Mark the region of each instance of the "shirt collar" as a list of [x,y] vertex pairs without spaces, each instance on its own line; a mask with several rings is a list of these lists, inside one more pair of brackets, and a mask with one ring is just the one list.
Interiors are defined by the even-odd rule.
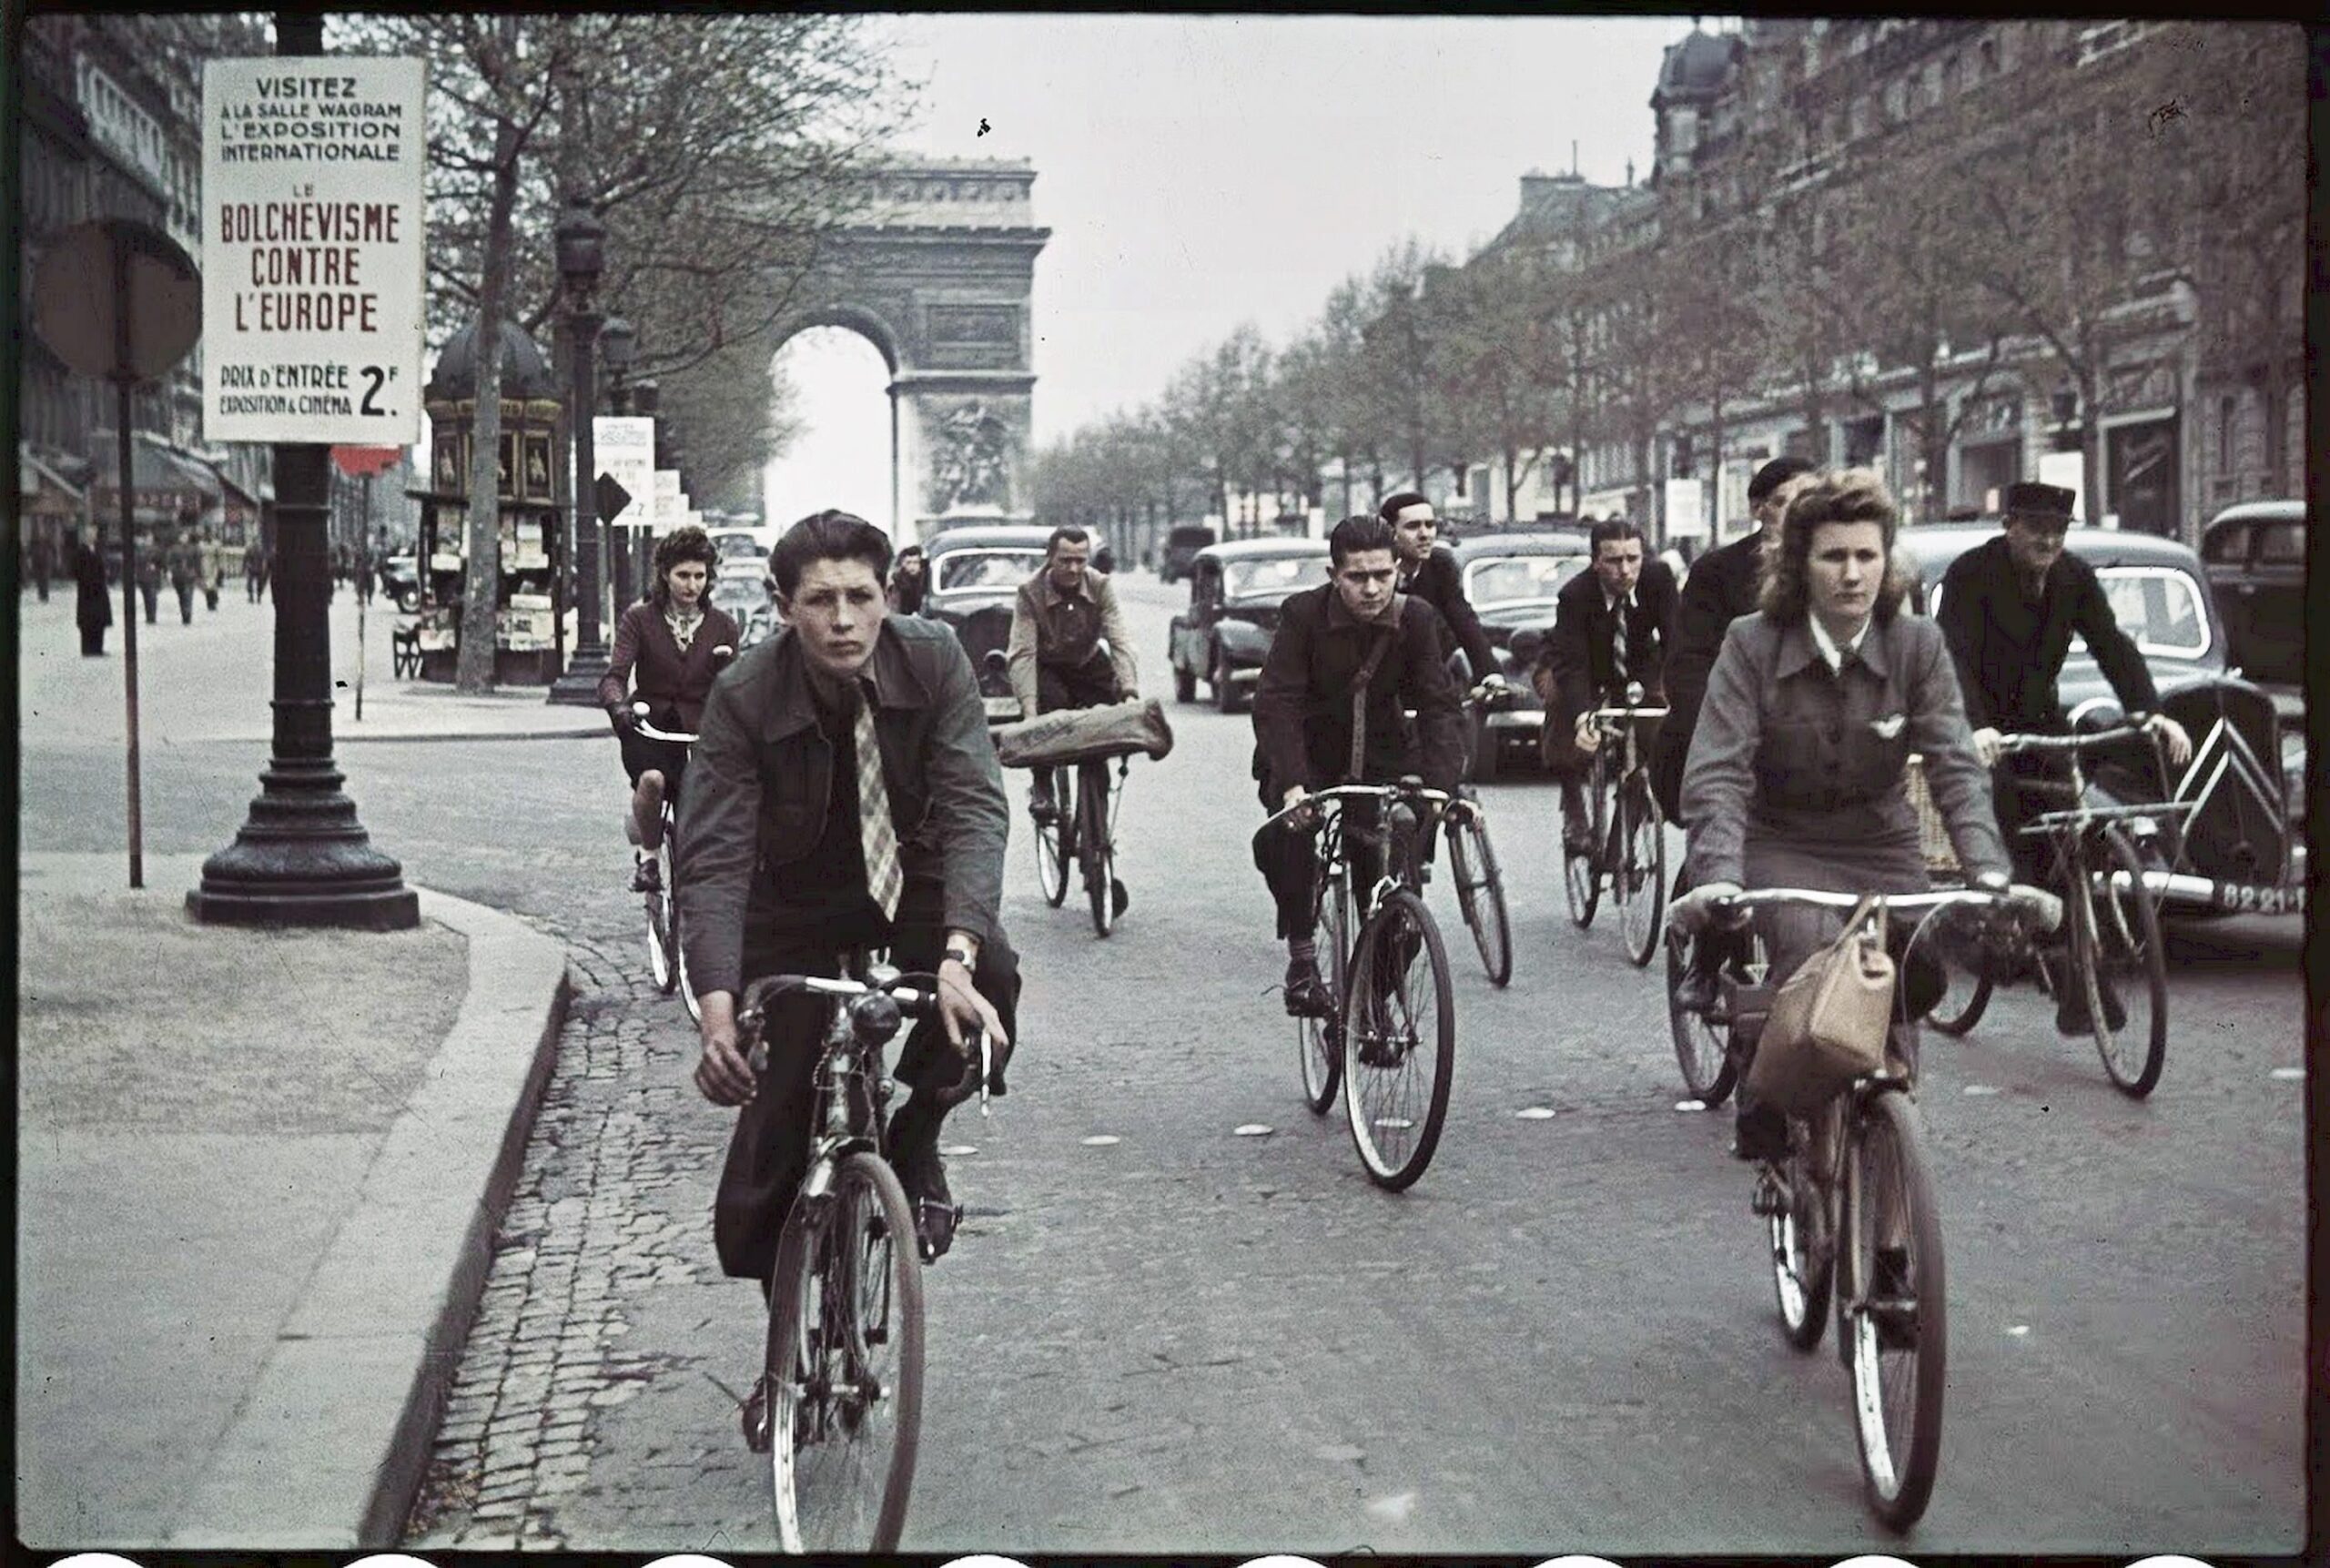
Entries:
[[1402,601],[1405,596],[1403,592],[1394,592],[1390,607],[1383,617],[1373,621],[1363,621],[1351,612],[1335,584],[1331,582],[1322,591],[1327,595],[1327,621],[1331,626],[1352,627],[1393,627],[1396,625]]
[[1856,633],[1840,646],[1830,635],[1817,615],[1808,614],[1806,621],[1815,652],[1834,673],[1840,673],[1845,653],[1860,654],[1874,622],[1873,616],[1865,619]]

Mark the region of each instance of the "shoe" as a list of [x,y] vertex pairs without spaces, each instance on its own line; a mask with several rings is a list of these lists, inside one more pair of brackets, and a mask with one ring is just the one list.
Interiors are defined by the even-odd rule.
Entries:
[[1038,826],[1049,826],[1057,824],[1059,819],[1059,812],[1055,801],[1047,795],[1031,798],[1029,804],[1030,817]]
[[766,1454],[772,1446],[771,1424],[768,1409],[767,1377],[764,1373],[740,1407],[740,1421],[748,1451],[757,1454]]
[[1748,1161],[1776,1162],[1786,1158],[1789,1151],[1788,1131],[1785,1115],[1774,1107],[1758,1105],[1739,1107],[1735,1124],[1735,1138],[1731,1151],[1735,1158]]
[[[2075,1037],[2092,1033],[2092,1021],[2084,985],[2066,985],[2058,994],[2055,1026],[2060,1034]],[[2127,1021],[2126,1011],[2109,978],[2099,977],[2107,1029],[2115,1034],[2125,1027]]]
[[925,1264],[933,1263],[947,1253],[964,1212],[953,1200],[945,1177],[944,1163],[937,1149],[937,1129],[934,1126],[929,1141],[918,1147],[894,1150],[897,1171],[914,1217],[918,1254]]
[[1286,1012],[1291,1017],[1329,1017],[1333,1014],[1333,1004],[1314,959],[1295,959],[1289,962],[1284,985]]
[[644,894],[662,892],[659,863],[654,857],[643,856],[635,862],[634,875],[631,885],[633,892]]
[[1582,810],[1574,811],[1565,807],[1563,814],[1563,836],[1565,854],[1573,856],[1584,856],[1591,855],[1593,849],[1592,830]]

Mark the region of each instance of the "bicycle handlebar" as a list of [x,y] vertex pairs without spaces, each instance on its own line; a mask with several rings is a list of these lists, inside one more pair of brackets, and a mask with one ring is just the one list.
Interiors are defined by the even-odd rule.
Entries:
[[[2019,884],[1998,889],[1980,888],[1944,889],[1922,893],[1875,895],[1885,910],[1931,910],[1958,905],[1981,905],[2008,910],[2044,930],[2054,930],[2063,916],[2060,898],[2043,889]],[[1710,901],[1709,906],[1717,916],[1740,916],[1759,905],[1792,905],[1837,909],[1849,912],[1863,902],[1860,895],[1798,888],[1775,887],[1749,890]]]
[[1599,726],[1614,729],[1631,721],[1665,718],[1670,711],[1666,706],[1635,706],[1604,707],[1588,710],[1585,716],[1592,720]]
[[1267,817],[1256,834],[1282,823],[1306,808],[1320,803],[1355,798],[1419,800],[1436,804],[1448,804],[1459,798],[1448,793],[1418,784],[1402,784],[1393,785],[1343,784],[1307,793],[1303,800],[1295,805],[1283,808]]
[[2083,752],[2148,733],[2148,721],[2122,720],[2101,730],[2063,735],[2030,732],[2001,733],[1997,744],[1998,754],[2059,752],[2063,753]]
[[[739,1001],[735,1016],[740,1028],[754,1035],[749,1061],[756,1071],[766,1069],[766,1043],[762,1032],[767,1001],[775,996],[797,992],[836,997],[851,1007],[854,1025],[857,1023],[857,1009],[868,996],[881,996],[896,1004],[900,1017],[922,1018],[932,1016],[938,999],[936,974],[909,973],[871,982],[796,975],[766,976],[749,983]],[[967,1052],[975,1053],[978,1067],[978,1096],[982,1117],[989,1115],[988,1085],[993,1069],[993,1046],[987,1030],[973,1028],[964,1042]],[[898,1020],[874,1017],[868,1020],[885,1040],[896,1032]],[[927,987],[918,988],[907,982],[929,980]]]
[[634,721],[633,727],[639,734],[647,739],[692,746],[698,738],[695,734],[664,731],[647,722],[650,705],[643,702],[635,702],[632,705]]

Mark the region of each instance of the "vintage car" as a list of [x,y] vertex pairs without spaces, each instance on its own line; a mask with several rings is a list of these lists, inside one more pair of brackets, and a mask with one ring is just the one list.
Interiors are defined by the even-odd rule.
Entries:
[[1197,525],[1182,525],[1170,528],[1158,555],[1157,569],[1160,582],[1170,583],[1188,574],[1197,551],[1216,542],[1216,535],[1211,528]]
[[2225,633],[2231,663],[2246,679],[2269,686],[2299,687],[2304,681],[2305,622],[2305,560],[2307,526],[2303,501],[2264,501],[2239,504],[2219,512],[2202,531],[2199,551]]
[[[2140,532],[2078,527],[2066,535],[2069,547],[2093,565],[2116,618],[2143,652],[2166,712],[2188,730],[2194,757],[2174,778],[2132,784],[2122,774],[2117,798],[2168,801],[2183,807],[2144,824],[2144,845],[2160,872],[2152,881],[2171,912],[2294,911],[2304,905],[2304,735],[2286,723],[2271,694],[2230,668],[2224,629],[2214,610],[2198,554],[2177,541]],[[1944,524],[1905,528],[1898,539],[1914,581],[1912,608],[1929,614],[1939,607],[1940,582],[1950,561],[1997,535],[1993,527]],[[2066,715],[2076,728],[2101,728],[2121,717],[2121,704],[2076,637],[2058,684]],[[2109,779],[2095,791],[2102,798],[2116,797]]]
[[1017,592],[1043,567],[1051,529],[1034,525],[981,524],[947,529],[924,541],[927,586],[921,613],[953,629],[977,671],[990,724],[1016,722],[1022,716],[1007,675],[991,666],[985,654],[1002,651],[1008,643]]
[[[1535,755],[1545,711],[1529,678],[1539,640],[1553,626],[1556,596],[1562,585],[1588,563],[1585,534],[1572,529],[1471,531],[1449,546],[1456,557],[1462,586],[1497,655],[1499,669],[1513,688],[1505,705],[1474,713],[1468,739],[1471,777],[1478,783],[1496,780],[1514,749]],[[1451,667],[1463,685],[1465,663],[1461,650],[1451,650]]]
[[379,570],[379,590],[401,611],[410,612],[418,611],[420,602],[420,585],[416,556],[410,553],[391,554],[381,560]]
[[744,629],[756,612],[770,604],[772,596],[765,586],[767,573],[764,558],[746,555],[724,561],[709,586],[708,603],[728,613]]
[[1209,682],[1216,706],[1223,713],[1239,712],[1251,693],[1277,625],[1280,603],[1291,593],[1323,585],[1330,577],[1329,548],[1323,540],[1271,537],[1210,545],[1195,552],[1190,566],[1190,597],[1188,607],[1170,622],[1168,656],[1177,701],[1194,702],[1200,676]]

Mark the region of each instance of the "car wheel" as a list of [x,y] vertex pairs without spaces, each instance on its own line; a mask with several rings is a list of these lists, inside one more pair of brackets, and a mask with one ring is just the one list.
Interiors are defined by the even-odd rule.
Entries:
[[1217,648],[1211,665],[1211,680],[1216,706],[1219,712],[1227,714],[1239,713],[1241,705],[1236,685],[1231,678],[1230,665],[1225,652]]
[[396,597],[396,602],[400,611],[409,613],[417,612],[420,607],[420,596],[417,588],[410,588],[398,591]]
[[1174,693],[1176,701],[1182,703],[1194,703],[1196,696],[1197,677],[1194,671],[1183,665],[1176,660],[1172,662]]

